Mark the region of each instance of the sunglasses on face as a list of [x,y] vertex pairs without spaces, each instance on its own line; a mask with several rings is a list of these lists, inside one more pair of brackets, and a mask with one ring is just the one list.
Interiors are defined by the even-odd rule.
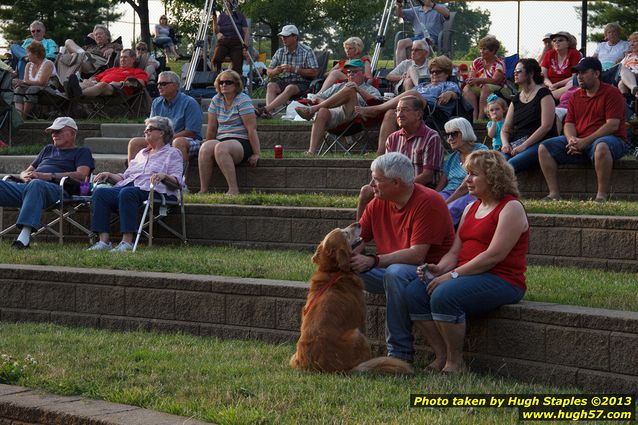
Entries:
[[449,138],[453,138],[453,139],[457,137],[461,134],[460,131],[454,131],[452,132],[446,133],[446,137]]
[[219,83],[220,86],[231,86],[235,84],[236,83],[232,80],[220,80]]
[[159,87],[164,87],[170,84],[175,84],[172,82],[158,82],[157,85]]
[[43,31],[40,29],[33,29],[32,28],[31,33],[38,33]]
[[144,129],[144,133],[149,133],[153,131],[162,131],[159,128],[150,126],[151,127],[148,127]]
[[438,75],[446,73],[442,70],[434,69],[429,71],[433,75]]

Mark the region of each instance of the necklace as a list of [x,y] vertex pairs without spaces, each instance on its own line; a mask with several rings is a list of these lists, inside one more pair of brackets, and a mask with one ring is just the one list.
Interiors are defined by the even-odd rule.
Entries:
[[521,99],[526,103],[528,103],[532,97],[536,90],[535,91],[535,87],[528,92],[524,90],[521,91]]

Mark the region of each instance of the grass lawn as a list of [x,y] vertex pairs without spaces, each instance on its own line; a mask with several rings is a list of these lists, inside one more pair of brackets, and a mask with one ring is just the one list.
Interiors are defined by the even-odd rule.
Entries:
[[[299,194],[271,194],[252,192],[230,197],[226,196],[222,193],[211,193],[203,195],[197,194],[187,194],[185,198],[187,203],[220,204],[255,205],[317,207],[356,208],[357,196],[346,196],[328,195],[319,193]],[[638,217],[638,202],[624,201],[617,201],[601,203],[591,201],[571,200],[565,200],[558,202],[548,202],[535,199],[522,199],[528,213],[559,214],[623,216]]]
[[[16,251],[9,248],[10,241],[0,242],[0,257],[5,264],[23,264],[69,266],[97,269],[97,268],[142,271],[172,272],[192,274],[217,275],[299,281],[306,282],[314,270],[310,252],[275,250],[251,250],[229,247],[208,247],[200,246],[143,248],[135,254],[113,255],[106,253],[85,251],[86,245],[65,244],[63,251],[54,243],[34,243],[33,248],[27,251]],[[531,300],[638,312],[638,293],[635,289],[638,279],[634,273],[609,272],[587,269],[530,266],[527,273],[528,291],[524,299]]]
[[37,365],[27,369],[13,383],[59,394],[76,395],[134,405],[220,424],[402,424],[454,425],[473,424],[489,425],[519,423],[516,409],[471,408],[419,409],[409,408],[410,393],[441,394],[506,394],[576,393],[578,390],[560,390],[540,385],[524,384],[488,375],[468,373],[457,376],[446,376],[423,371],[427,358],[417,360],[417,374],[407,377],[302,373],[291,369],[287,363],[294,350],[293,344],[271,345],[255,341],[224,341],[187,335],[164,335],[141,332],[116,333],[102,330],[65,328],[57,325],[0,323],[0,352],[21,360],[29,354],[35,358]]

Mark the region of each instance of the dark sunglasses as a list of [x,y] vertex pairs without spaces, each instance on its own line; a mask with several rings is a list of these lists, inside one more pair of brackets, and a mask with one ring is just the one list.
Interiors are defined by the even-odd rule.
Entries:
[[40,29],[35,29],[30,31],[32,32],[30,33],[42,32],[42,30]]
[[144,133],[149,133],[153,131],[162,131],[159,128],[151,126],[148,127],[144,129]]
[[230,86],[235,84],[236,83],[232,80],[220,80],[219,83],[220,86],[226,86],[226,85]]
[[172,82],[158,82],[157,85],[159,87],[164,87],[170,84],[175,84]]
[[436,70],[432,69],[434,70],[430,70],[430,73],[433,75],[437,75],[446,73],[442,70]]
[[455,138],[462,133],[459,131],[454,131],[452,132],[446,133],[446,137],[449,138]]

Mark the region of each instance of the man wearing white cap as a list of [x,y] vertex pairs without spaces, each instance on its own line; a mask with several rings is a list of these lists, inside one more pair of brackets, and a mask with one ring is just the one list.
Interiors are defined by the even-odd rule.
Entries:
[[27,169],[20,173],[21,182],[9,181],[0,181],[0,205],[4,207],[20,207],[20,211],[16,222],[21,231],[17,239],[11,246],[15,249],[24,249],[29,248],[31,231],[40,227],[41,211],[60,199],[60,189],[59,182],[62,177],[68,176],[79,182],[85,181],[94,168],[94,162],[91,152],[88,148],[74,146],[78,129],[77,125],[73,119],[68,117],[59,117],[45,131],[52,135],[53,143],[45,146]]
[[267,72],[272,81],[267,84],[266,106],[258,109],[258,116],[269,118],[276,109],[283,105],[293,96],[305,93],[309,86],[310,81],[318,75],[318,65],[316,57],[311,48],[298,42],[299,32],[295,25],[285,25],[279,34],[285,47],[278,49],[273,56]]

